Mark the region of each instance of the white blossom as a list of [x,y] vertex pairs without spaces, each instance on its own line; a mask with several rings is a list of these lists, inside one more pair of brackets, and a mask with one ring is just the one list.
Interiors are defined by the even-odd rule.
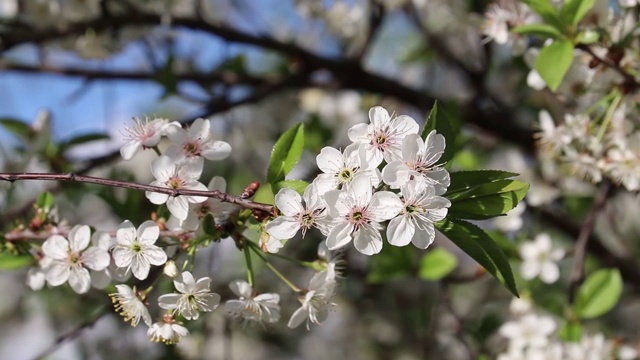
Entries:
[[151,119],[147,117],[141,119],[137,118],[133,118],[134,124],[133,126],[125,128],[125,135],[129,142],[124,145],[120,150],[121,155],[125,160],[129,160],[142,148],[148,148],[156,146],[159,142],[162,136],[166,134],[169,128],[179,128],[180,124],[177,122],[170,122],[166,119],[159,118]]
[[[198,181],[202,170],[198,165],[192,162],[178,162],[165,155],[163,155],[153,161],[151,165],[151,170],[156,180],[151,183],[151,185],[165,188],[176,189],[185,189],[203,191],[207,191],[207,187]],[[181,220],[185,220],[188,216],[190,203],[202,203],[208,199],[202,196],[171,196],[166,194],[148,191],[144,195],[154,204],[159,205],[166,202],[167,207],[171,214]]]
[[345,190],[333,190],[324,194],[330,210],[330,214],[334,219],[334,226],[327,237],[326,242],[329,249],[333,250],[343,247],[353,240],[356,249],[367,256],[379,253],[382,248],[382,237],[380,233],[380,223],[396,216],[402,208],[402,203],[396,194],[388,191],[374,192],[367,177],[357,176]]
[[341,188],[352,181],[358,175],[366,176],[370,180],[371,186],[378,186],[381,180],[377,165],[367,160],[367,155],[365,149],[356,144],[351,144],[345,148],[343,152],[331,147],[324,147],[316,158],[318,168],[324,173],[317,176],[313,183],[315,183],[320,194],[324,194],[327,191]]
[[239,299],[228,300],[225,304],[225,307],[230,316],[244,319],[245,321],[264,322],[272,323],[277,322],[280,318],[280,308],[279,304],[280,296],[274,293],[267,293],[254,295],[253,290],[249,284],[245,281],[236,280],[230,283],[229,287],[233,293],[237,295]]
[[165,316],[162,321],[156,322],[150,325],[147,334],[151,337],[151,341],[158,342],[162,342],[166,344],[175,344],[179,342],[181,338],[186,336],[190,333],[185,327],[175,322],[175,320],[170,316]]
[[522,349],[529,347],[539,348],[546,346],[549,342],[549,338],[556,328],[556,323],[550,316],[541,316],[533,314],[527,314],[516,320],[507,322],[502,325],[499,330],[500,335],[510,340],[509,348]]
[[328,233],[327,225],[327,216],[326,205],[319,193],[315,184],[310,184],[305,190],[302,197],[294,190],[286,188],[281,189],[275,196],[275,202],[278,209],[282,214],[266,225],[266,230],[269,234],[278,239],[290,239],[301,229],[303,238],[308,229],[315,227],[319,229],[324,233]]
[[351,141],[361,144],[365,150],[368,162],[372,163],[376,167],[381,163],[383,159],[388,163],[401,158],[402,144],[404,138],[410,134],[417,134],[419,130],[419,126],[415,120],[409,116],[405,115],[401,115],[392,119],[384,108],[378,106],[370,109],[369,114],[370,124],[357,124],[349,129],[348,134]]
[[162,249],[154,245],[159,236],[159,227],[152,221],[144,221],[137,230],[131,222],[127,220],[120,225],[116,233],[117,243],[112,254],[117,267],[130,269],[136,278],[142,280],[147,278],[151,265],[163,265],[167,260],[167,255]]
[[221,160],[227,158],[231,152],[231,146],[227,143],[223,141],[216,141],[213,137],[210,120],[206,119],[198,118],[191,125],[187,130],[181,128],[168,134],[169,139],[174,143],[167,150],[166,154],[176,160],[182,160],[193,161],[202,167],[202,157],[211,160]]
[[564,250],[558,248],[553,250],[551,239],[548,234],[540,232],[532,242],[527,242],[522,244],[519,251],[523,261],[521,265],[521,273],[523,278],[529,280],[539,276],[544,283],[553,283],[558,280],[560,274],[557,262],[564,257]]
[[422,181],[412,180],[401,186],[403,208],[398,215],[390,221],[387,230],[387,238],[390,244],[397,246],[405,246],[411,243],[420,249],[425,249],[434,241],[435,235],[434,223],[445,218],[451,203],[448,199],[435,195],[435,188],[427,183]]
[[174,287],[182,294],[167,294],[163,295],[158,298],[158,303],[161,308],[178,312],[188,320],[195,320],[199,318],[199,311],[210,312],[217,308],[220,302],[220,295],[210,292],[210,285],[211,279],[208,277],[199,278],[196,282],[191,272],[184,271],[179,278],[174,279]]
[[135,327],[139,322],[141,318],[147,326],[151,326],[152,321],[148,309],[142,301],[137,292],[136,289],[123,284],[116,285],[117,293],[113,293],[109,294],[114,304],[115,309],[122,317],[123,315],[125,321],[131,321],[131,325]]
[[96,247],[89,247],[90,239],[91,235],[89,226],[85,225],[76,225],[70,231],[67,239],[59,235],[53,235],[46,240],[42,246],[42,250],[46,258],[48,258],[46,271],[46,280],[52,286],[58,286],[68,281],[75,292],[80,293],[85,293],[90,289],[91,283],[91,277],[88,269],[95,270],[103,270],[109,265],[110,259],[108,252],[102,248]]
[[307,320],[307,329],[309,329],[309,323],[319,324],[327,318],[329,308],[335,305],[330,301],[335,292],[336,282],[336,274],[333,268],[329,268],[326,270],[315,274],[310,281],[308,288],[305,294],[300,299],[302,306],[293,313],[288,323],[288,327],[295,328]]

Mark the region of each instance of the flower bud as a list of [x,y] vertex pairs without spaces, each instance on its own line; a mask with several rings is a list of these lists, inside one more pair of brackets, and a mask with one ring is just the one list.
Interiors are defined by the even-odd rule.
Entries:
[[166,262],[166,263],[163,270],[164,274],[172,278],[175,278],[179,273],[179,271],[174,261],[170,260]]

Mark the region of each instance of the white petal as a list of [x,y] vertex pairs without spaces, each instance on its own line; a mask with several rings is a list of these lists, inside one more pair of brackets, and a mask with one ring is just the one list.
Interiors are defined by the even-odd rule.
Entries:
[[48,283],[52,286],[58,286],[66,282],[69,278],[71,272],[69,267],[66,263],[59,261],[54,261],[47,270],[46,275],[46,279]]
[[181,220],[185,220],[188,215],[188,210],[189,208],[188,203],[184,196],[178,196],[176,197],[172,197],[167,200],[167,207],[171,214],[175,216]]
[[167,256],[165,252],[160,248],[152,245],[144,249],[144,256],[148,262],[152,265],[156,265],[157,266],[165,264],[167,260]]
[[70,231],[68,236],[69,240],[69,247],[72,252],[79,252],[85,249],[89,244],[91,236],[89,226],[85,225],[75,225]]
[[184,296],[179,294],[173,293],[169,294],[165,294],[158,297],[158,306],[163,309],[170,310],[176,309],[178,301]]
[[433,242],[435,238],[435,231],[434,227],[431,222],[425,229],[420,229],[415,231],[414,235],[411,241],[412,241],[413,245],[421,249],[425,249],[429,247]]
[[334,148],[330,147],[324,147],[318,155],[317,154],[316,160],[318,168],[325,173],[329,173],[331,174],[336,173],[342,168],[344,163],[342,153],[338,150]]
[[154,177],[158,182],[163,183],[169,180],[170,176],[172,176],[175,172],[176,165],[174,160],[164,154],[152,161],[151,166],[151,171]]
[[391,120],[387,110],[379,106],[375,106],[377,107],[372,107],[369,111],[369,118],[371,123],[375,129],[379,129],[384,126],[388,124]]
[[218,176],[214,176],[209,183],[207,188],[211,191],[219,191],[224,192],[226,189],[226,180],[222,177]]
[[390,221],[387,230],[387,239],[390,244],[396,246],[404,246],[408,245],[411,241],[416,230],[414,224],[405,216],[398,216]]
[[373,255],[378,253],[381,251],[383,244],[381,235],[379,231],[371,226],[363,226],[357,231],[353,234],[354,240],[354,245],[356,249],[365,255]]
[[167,194],[145,191],[145,195],[150,202],[156,205],[164,204],[169,199],[169,195]]
[[67,258],[69,251],[69,244],[68,240],[63,237],[59,235],[52,235],[43,243],[42,248],[43,253],[48,257],[59,260],[64,260]]
[[212,145],[202,152],[202,156],[207,159],[213,161],[218,160],[222,160],[226,158],[230,155],[232,149],[230,145],[226,142],[222,141],[215,141]]
[[136,230],[133,224],[128,220],[126,220],[122,223],[121,223],[116,233],[116,237],[118,244],[129,245],[133,243],[136,239]]
[[302,197],[294,190],[287,188],[283,188],[276,194],[275,198],[275,202],[277,207],[280,211],[283,214],[290,217],[296,216],[304,210],[302,203]]
[[109,266],[111,259],[108,252],[104,249],[96,247],[91,247],[82,253],[82,264],[86,267],[90,269],[98,271],[106,268]]
[[158,225],[154,221],[148,220],[140,225],[137,231],[137,237],[139,242],[145,244],[150,245],[155,243],[159,236],[160,230]]
[[549,284],[555,283],[559,278],[560,275],[558,266],[554,263],[550,261],[543,263],[541,268],[540,275],[541,280],[546,283]]
[[369,140],[369,136],[368,132],[369,126],[368,124],[361,123],[353,126],[348,130],[348,135],[349,139],[353,142],[368,142]]
[[387,191],[380,191],[373,194],[369,208],[371,216],[373,221],[378,222],[389,220],[398,215],[404,206],[399,197],[394,193]]
[[285,240],[290,239],[296,235],[299,230],[301,226],[297,219],[291,217],[285,216],[281,216],[266,224],[266,230],[270,235],[279,240]]
[[252,289],[248,282],[240,280],[237,280],[230,283],[229,287],[237,296],[245,298],[250,298],[251,296]]
[[532,261],[525,261],[521,264],[520,271],[521,271],[521,275],[525,280],[529,280],[535,278],[540,272],[540,266],[538,262]]
[[81,294],[86,293],[90,289],[91,285],[91,280],[89,272],[86,268],[80,267],[72,270],[68,279],[69,283],[72,288],[76,293]]
[[179,279],[174,280],[175,289],[184,294],[192,294],[195,289],[195,280],[192,274],[188,271],[184,271],[181,275]]
[[133,260],[133,254],[130,249],[123,247],[119,246],[114,248],[112,255],[115,263],[117,267],[129,267]]
[[342,223],[337,225],[331,230],[326,240],[326,244],[329,250],[334,250],[343,247],[348,244],[351,240],[351,234],[353,230],[353,226],[347,222]]
[[362,207],[366,206],[370,203],[372,196],[372,188],[371,183],[369,178],[365,176],[356,176],[352,181],[347,190],[348,196],[355,201],[354,205]]
[[131,269],[134,276],[135,277],[140,280],[143,280],[147,278],[150,270],[150,265],[146,258],[142,256],[136,256],[138,257],[133,257],[131,265]]
[[295,328],[302,324],[308,316],[308,310],[306,306],[303,306],[299,308],[292,314],[287,326],[290,328]]
[[129,142],[123,146],[120,150],[121,157],[125,160],[129,160],[138,152],[142,145],[140,141],[135,141],[135,140]]

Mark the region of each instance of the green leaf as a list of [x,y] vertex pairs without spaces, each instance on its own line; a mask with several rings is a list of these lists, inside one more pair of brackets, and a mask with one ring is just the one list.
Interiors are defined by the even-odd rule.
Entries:
[[527,5],[535,12],[542,17],[545,22],[559,29],[562,29],[562,22],[556,10],[551,3],[547,0],[520,0]]
[[267,204],[274,205],[275,203],[275,196],[272,187],[272,185],[268,183],[261,185],[259,189],[257,190],[255,195],[253,201]]
[[519,174],[511,172],[496,170],[476,170],[472,171],[459,171],[450,173],[450,184],[446,193],[445,196],[454,194],[460,192],[466,191],[476,186],[493,181],[505,179],[519,175]]
[[550,89],[555,92],[558,88],[571,65],[573,61],[574,54],[574,46],[569,40],[557,40],[541,49],[540,52],[535,61],[534,67],[536,70],[544,80],[549,88]]
[[592,9],[596,2],[596,0],[567,0],[562,7],[560,11],[560,16],[563,21],[574,25],[578,24],[591,9]]
[[285,177],[297,163],[302,153],[304,145],[304,124],[300,123],[289,129],[278,139],[273,148],[268,168],[267,177],[267,181],[271,184],[275,184],[285,179]]
[[274,191],[277,193],[280,189],[285,188],[293,189],[301,195],[302,195],[309,184],[309,183],[303,180],[299,180],[291,179],[289,180],[284,180],[279,182],[274,185]]
[[24,255],[17,255],[9,253],[0,253],[0,270],[14,270],[22,268],[30,265],[34,263],[34,259],[32,256]]
[[611,269],[601,269],[591,274],[580,287],[574,308],[575,313],[582,319],[591,319],[602,315],[610,311],[618,302],[622,293],[623,287],[623,283],[622,278],[618,269],[613,268]]
[[370,258],[370,269],[367,278],[370,283],[382,283],[397,278],[406,276],[413,273],[414,253],[410,247],[384,246],[379,254]]
[[444,136],[446,143],[445,151],[438,162],[440,164],[444,163],[452,159],[455,153],[455,143],[456,133],[451,124],[451,122],[444,110],[439,108],[436,100],[425,122],[421,135],[422,140],[426,139],[429,133],[434,130],[439,134]]
[[437,229],[482,266],[491,274],[500,281],[513,295],[518,296],[518,293],[514,278],[508,259],[504,253],[483,230],[475,225],[463,220],[450,218],[436,223]]
[[472,219],[476,220],[487,219],[505,214],[516,206],[526,195],[529,189],[529,184],[518,180],[500,180],[480,185],[466,192],[460,193],[456,196],[451,198],[451,205],[447,215],[455,218]]
[[456,268],[458,261],[455,256],[445,249],[439,247],[427,252],[420,261],[419,277],[425,280],[431,280],[436,281],[441,279],[447,275]]
[[580,342],[582,335],[582,327],[580,323],[576,322],[566,322],[560,329],[558,333],[559,340],[570,342]]
[[207,213],[203,219],[202,222],[202,226],[204,233],[210,236],[215,238],[219,236],[216,226],[214,217],[212,213]]
[[73,146],[88,143],[94,141],[110,139],[110,135],[103,133],[90,133],[75,137],[67,141],[60,143],[61,151],[63,151]]
[[49,213],[54,203],[54,199],[52,194],[49,192],[44,192],[39,195],[37,199],[36,204],[38,208],[43,210],[46,213],[44,214]]
[[512,32],[519,34],[526,35],[539,36],[539,37],[556,39],[562,36],[562,33],[555,27],[551,25],[547,24],[525,24],[511,29]]
[[0,123],[8,132],[12,133],[17,136],[26,141],[30,139],[34,134],[34,130],[26,123],[22,121],[12,118],[0,118]]

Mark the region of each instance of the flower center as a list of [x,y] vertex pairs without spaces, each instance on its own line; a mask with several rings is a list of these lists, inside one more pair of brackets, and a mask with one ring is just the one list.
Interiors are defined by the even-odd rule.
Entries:
[[82,266],[80,254],[77,252],[70,252],[68,256],[68,262],[71,266],[75,267],[76,266]]
[[169,188],[175,189],[179,189],[183,187],[184,185],[184,181],[180,178],[176,176],[171,176],[173,177],[170,177],[166,184]]
[[351,224],[353,224],[356,228],[356,229],[363,225],[370,223],[369,215],[365,207],[354,207],[351,211],[347,216],[347,218]]
[[189,157],[193,157],[198,156],[201,154],[201,148],[200,144],[197,140],[195,141],[190,141],[184,144],[183,149],[184,153]]
[[136,253],[137,254],[141,252],[142,250],[142,246],[137,242],[136,242],[132,244],[131,247],[132,252]]
[[345,183],[351,181],[353,177],[354,173],[351,169],[345,168],[344,167],[338,174],[338,179],[343,183]]
[[383,130],[381,130],[374,134],[372,141],[372,145],[378,149],[384,151],[388,146],[389,135]]

